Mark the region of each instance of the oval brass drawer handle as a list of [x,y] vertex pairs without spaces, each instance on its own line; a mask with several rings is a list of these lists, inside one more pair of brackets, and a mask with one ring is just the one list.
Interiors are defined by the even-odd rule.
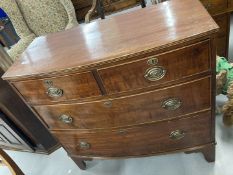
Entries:
[[63,90],[59,88],[53,87],[51,87],[47,89],[47,94],[51,97],[59,97],[63,96]]
[[71,116],[64,114],[62,114],[59,118],[59,120],[66,124],[71,124],[73,122],[73,118]]
[[176,98],[170,98],[166,100],[162,103],[162,107],[167,110],[175,110],[181,107],[182,103],[180,99]]
[[158,66],[154,67],[147,69],[144,75],[145,78],[150,81],[156,81],[161,79],[165,76],[166,72],[165,68],[161,66]]
[[185,137],[185,132],[182,130],[174,130],[176,131],[172,131],[169,136],[172,140],[177,140],[181,139]]
[[88,143],[84,141],[80,141],[79,144],[79,148],[82,149],[90,149],[91,145]]

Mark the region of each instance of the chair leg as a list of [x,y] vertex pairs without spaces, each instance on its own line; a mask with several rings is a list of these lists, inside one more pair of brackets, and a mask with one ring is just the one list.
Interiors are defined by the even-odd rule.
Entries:
[[105,19],[105,10],[103,5],[103,1],[101,0],[97,0],[97,11],[99,16],[100,14],[101,19]]
[[141,0],[141,7],[144,8],[146,7],[146,3],[145,0]]
[[97,0],[93,0],[92,6],[90,10],[88,12],[85,17],[85,23],[89,23],[90,21],[90,19],[96,8],[97,4]]

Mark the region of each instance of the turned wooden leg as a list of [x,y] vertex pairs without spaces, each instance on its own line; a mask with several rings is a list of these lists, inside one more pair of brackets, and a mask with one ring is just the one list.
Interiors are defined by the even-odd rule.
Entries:
[[205,158],[207,162],[214,162],[215,160],[215,145],[211,145],[209,146],[208,146],[200,150],[200,152],[204,155],[204,159]]
[[77,158],[73,157],[71,157],[72,159],[77,165],[81,170],[86,170],[86,164],[84,160],[82,159]]

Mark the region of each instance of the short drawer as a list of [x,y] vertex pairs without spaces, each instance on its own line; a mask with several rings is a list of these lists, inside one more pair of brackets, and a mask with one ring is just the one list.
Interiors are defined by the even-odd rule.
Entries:
[[227,10],[228,6],[228,1],[230,0],[201,0],[206,9],[207,9],[212,15],[220,13]]
[[43,79],[25,81],[15,82],[13,84],[19,91],[28,102],[35,104],[41,104],[55,102],[70,100],[72,100],[96,96],[100,96],[102,94],[101,93],[97,84],[91,72],[87,72],[85,73],[77,74],[73,74],[65,76]]
[[145,87],[149,86],[153,86],[187,77],[202,72],[208,71],[210,68],[210,60],[209,45],[209,41],[203,41],[203,42],[175,50],[159,55],[152,55],[148,57],[141,60],[137,61],[100,69],[98,71],[103,83],[106,90],[108,94],[112,94],[120,92],[128,91]]
[[201,113],[194,116],[177,120],[166,121],[154,124],[142,125],[137,126],[129,128],[125,128],[114,130],[94,130],[90,132],[79,130],[55,131],[53,133],[67,150],[70,154],[75,155],[82,156],[105,157],[120,157],[133,156],[148,155],[156,153],[165,152],[188,148],[204,144],[211,143],[211,112],[204,112],[206,113]]
[[157,90],[129,96],[113,99],[107,99],[103,101],[99,101],[88,103],[65,104],[59,105],[35,106],[34,108],[47,123],[50,127],[50,129],[82,129],[105,128],[117,127],[140,124],[141,123],[150,123],[150,122],[168,119],[176,117],[201,110],[210,108],[211,103],[210,100],[210,96],[211,92],[210,87],[211,81],[209,76],[205,78],[187,83],[174,86],[167,88]]

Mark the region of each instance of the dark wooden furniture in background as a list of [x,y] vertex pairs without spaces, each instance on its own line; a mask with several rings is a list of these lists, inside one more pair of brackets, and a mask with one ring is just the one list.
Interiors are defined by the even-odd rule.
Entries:
[[216,38],[217,49],[217,53],[220,57],[221,56],[227,57],[228,55],[229,42],[230,28],[230,15],[233,10],[233,1],[231,0],[201,0],[201,1],[208,11],[212,16],[220,28],[220,30]]
[[[85,164],[82,160],[97,158],[120,158],[147,156],[177,152],[190,152],[197,151],[202,152],[208,162],[215,161],[215,67],[216,53],[214,39],[218,26],[198,0],[173,0],[166,3],[120,15],[98,22],[90,28],[87,24],[70,30],[35,39],[20,58],[3,76],[25,100],[28,104],[46,123],[51,132],[57,137],[67,151],[69,155],[77,164],[80,168],[85,169]],[[157,15],[160,18],[152,18]]]
[[[229,40],[230,28],[230,15],[233,10],[233,1],[231,0],[201,0],[201,1],[206,8],[220,27],[220,31],[216,39],[217,47],[217,53],[218,55],[227,57],[228,55]],[[114,12],[136,4],[140,4],[140,0],[119,0],[115,1],[111,0],[103,0],[104,8],[106,12]],[[77,17],[79,21],[82,21],[87,13],[91,8],[92,0],[72,0],[73,3],[75,8]]]
[[[108,13],[118,11],[128,7],[133,6],[137,4],[140,4],[141,0],[102,0],[98,2],[104,3],[103,4],[103,8],[102,6],[99,7],[104,9],[104,12]],[[72,0],[76,13],[76,14],[78,21],[84,21],[85,17],[85,16],[91,8],[93,3],[93,0]],[[101,14],[102,16],[103,19],[103,14]],[[94,14],[94,16],[96,15],[98,14]],[[97,0],[96,1],[97,3]]]
[[[12,129],[12,133],[14,131],[21,134],[22,137],[29,143],[31,147],[30,149],[25,149],[29,147],[25,147],[24,151],[25,150],[33,151],[32,150],[39,152],[49,153],[55,150],[59,145],[52,135],[48,132],[46,128],[42,123],[32,112],[15,92],[7,82],[1,79],[0,80],[0,111],[3,112],[6,117],[4,119],[8,121],[14,129]],[[9,149],[14,149],[16,148],[14,144],[8,144],[7,147]],[[0,147],[2,147],[6,148],[6,145],[1,142],[0,143]],[[0,67],[0,76],[2,76],[4,72]],[[19,148],[17,149],[23,149],[23,147],[17,147]]]
[[[91,16],[95,13],[93,12],[97,11],[97,14],[102,18],[100,19],[105,19],[105,13],[104,0],[93,0],[92,3],[91,9],[88,12],[85,16],[85,23],[89,23],[91,19]],[[141,6],[142,8],[146,7],[146,3],[145,0],[140,0]],[[127,0],[123,0],[125,1]]]
[[24,137],[24,135],[19,132],[18,131],[16,127],[10,122],[9,121],[5,114],[0,111],[0,147],[3,148],[8,148],[19,150],[28,150],[32,151],[32,149],[30,143],[27,143],[27,141]]

